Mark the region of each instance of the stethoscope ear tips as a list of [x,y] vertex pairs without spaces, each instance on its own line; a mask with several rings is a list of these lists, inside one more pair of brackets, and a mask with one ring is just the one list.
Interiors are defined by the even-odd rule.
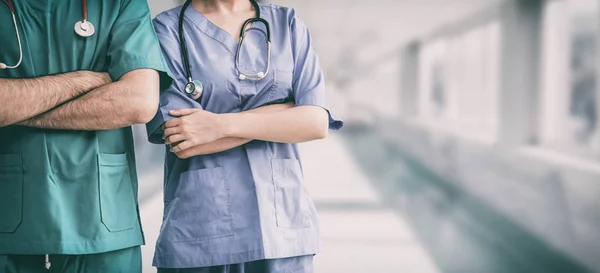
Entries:
[[3,70],[7,68],[7,65],[3,63],[0,63],[0,70]]

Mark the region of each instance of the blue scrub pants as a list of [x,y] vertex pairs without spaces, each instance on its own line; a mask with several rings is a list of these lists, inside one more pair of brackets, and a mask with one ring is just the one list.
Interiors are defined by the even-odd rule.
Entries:
[[0,273],[142,273],[141,248],[138,246],[131,248],[98,254],[76,255],[49,255],[51,266],[48,271],[45,267],[45,255],[0,255]]
[[262,260],[244,263],[220,266],[216,266],[199,268],[171,269],[159,268],[157,273],[313,273],[313,255],[304,256],[267,260]]

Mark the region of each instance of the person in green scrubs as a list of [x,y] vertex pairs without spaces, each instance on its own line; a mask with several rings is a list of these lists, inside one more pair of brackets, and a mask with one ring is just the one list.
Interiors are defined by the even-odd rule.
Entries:
[[114,273],[123,272],[130,273],[141,272],[141,246],[144,242],[137,201],[137,178],[131,125],[150,121],[157,111],[160,90],[170,86],[172,81],[151,22],[150,13],[145,0],[50,0],[44,1],[0,0],[0,183],[0,273],[57,272]]

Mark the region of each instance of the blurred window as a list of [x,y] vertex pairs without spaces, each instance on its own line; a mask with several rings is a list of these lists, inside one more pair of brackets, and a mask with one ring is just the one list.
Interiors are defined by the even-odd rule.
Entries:
[[422,88],[419,94],[419,115],[424,118],[429,119],[447,119],[449,110],[448,100],[448,84],[446,76],[446,72],[448,68],[448,64],[446,60],[447,54],[447,43],[444,41],[436,41],[426,45],[422,50],[420,70],[420,85]]
[[493,21],[450,36],[440,37],[424,45],[421,52],[421,57],[419,85],[421,89],[419,93],[419,115],[421,119],[429,123],[433,123],[459,133],[488,140],[495,140],[497,134],[498,118],[498,110],[497,106],[500,51],[500,23]]
[[600,134],[598,118],[598,63],[600,59],[598,55],[599,7],[597,0],[564,0],[562,1],[549,1],[546,11],[544,46],[544,61],[542,89],[542,126],[541,130],[542,145],[547,146],[570,153],[586,156],[598,156],[600,151]]

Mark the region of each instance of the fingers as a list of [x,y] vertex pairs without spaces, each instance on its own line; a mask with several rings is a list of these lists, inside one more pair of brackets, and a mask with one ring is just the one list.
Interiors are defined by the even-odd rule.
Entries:
[[193,145],[194,144],[190,141],[184,141],[180,143],[171,147],[171,152],[177,153],[192,147]]
[[192,154],[189,149],[188,150],[184,150],[176,153],[177,157],[181,159],[186,159],[192,156]]
[[199,109],[181,109],[177,110],[173,110],[169,111],[169,114],[172,116],[179,117],[189,115],[197,112],[201,110]]
[[284,104],[285,109],[284,110],[290,109],[295,107],[295,104],[293,102],[289,102]]
[[178,141],[180,142],[174,142],[168,146],[171,146],[168,148],[172,149],[171,148],[176,146],[180,144],[181,144],[182,141]]
[[283,110],[285,110],[293,108],[296,105],[292,102],[286,102],[288,103],[277,104],[278,109],[282,111]]
[[[193,114],[203,110],[197,109],[180,109],[178,110],[173,110],[169,111],[169,114],[174,117],[181,117]],[[182,120],[180,118],[176,118],[168,121],[163,124],[162,129],[164,130],[167,128],[176,127],[182,124]]]
[[171,145],[169,144],[180,142],[185,140],[187,138],[182,134],[176,134],[165,138],[165,144]]
[[178,126],[176,127],[172,127],[163,129],[163,139],[165,139],[170,136],[173,135],[183,133],[183,129],[182,126]]
[[165,129],[170,128],[176,127],[182,124],[183,121],[181,119],[177,118],[175,119],[170,120],[166,122],[165,122],[163,126],[163,130],[167,130]]

